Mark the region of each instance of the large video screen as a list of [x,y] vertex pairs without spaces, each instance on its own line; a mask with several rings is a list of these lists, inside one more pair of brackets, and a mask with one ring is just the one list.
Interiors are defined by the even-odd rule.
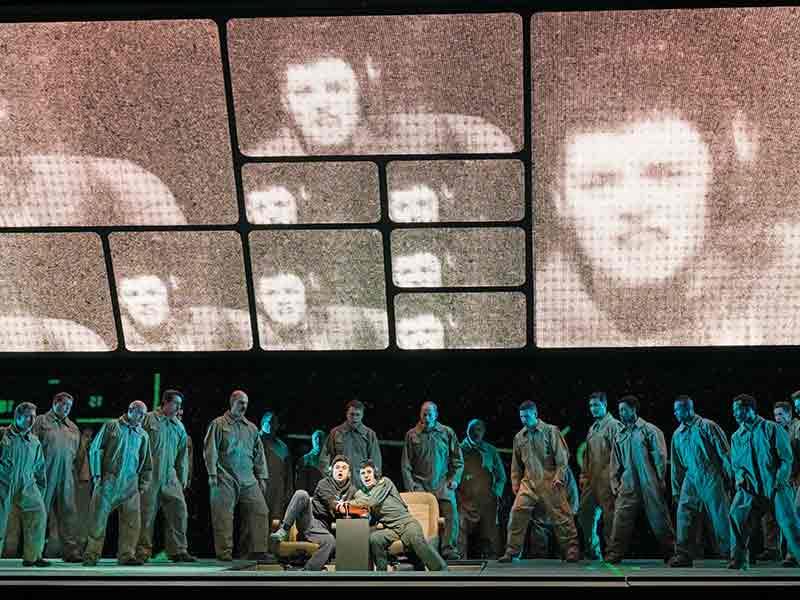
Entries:
[[0,263],[0,353],[91,352],[103,353],[234,352],[269,355],[310,352],[797,345],[800,341],[800,223],[797,206],[800,190],[800,43],[800,8],[782,7],[556,12],[535,9],[431,14],[397,8],[380,15],[273,15],[265,4],[262,17],[249,13],[116,19],[110,15],[36,14],[28,22],[0,23]]
[[794,8],[541,13],[532,18],[533,145],[535,236],[535,342],[542,347],[620,347],[643,346],[788,345],[800,342],[796,275],[800,260],[800,220],[797,216],[798,180],[797,90],[800,79],[800,49],[796,43],[800,12]]

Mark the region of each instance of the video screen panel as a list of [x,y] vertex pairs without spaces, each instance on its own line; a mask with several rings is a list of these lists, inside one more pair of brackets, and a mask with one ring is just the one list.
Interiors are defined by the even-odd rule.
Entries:
[[394,284],[399,287],[466,287],[489,286],[516,286],[525,283],[525,233],[520,227],[503,228],[464,228],[410,229],[395,231],[391,235],[392,249],[392,270]]
[[278,225],[325,223],[374,223],[380,219],[380,203],[377,165],[369,162],[311,162],[307,163],[252,163],[244,166],[242,170],[247,218],[251,224]]
[[100,237],[93,233],[72,233],[34,234],[2,233],[0,240],[0,352],[100,352],[114,350],[117,346],[116,332],[112,310],[110,291]]
[[401,350],[447,349],[485,349],[522,348],[526,342],[526,303],[524,294],[517,292],[505,293],[458,293],[452,294],[438,293],[400,294],[395,299],[395,310],[397,345]]
[[524,218],[524,171],[522,162],[516,160],[440,161],[392,161],[387,167],[389,214],[391,220],[398,223],[516,221]]
[[0,211],[0,227],[221,224],[237,222],[238,215],[218,32],[215,22],[202,20],[143,21],[1,24],[0,33],[0,126],[3,132],[0,153],[0,192],[4,201]]
[[382,237],[376,230],[323,230],[319,231],[254,231],[249,235],[261,348],[267,350],[352,350],[383,349],[388,346],[388,329]]
[[522,149],[522,21],[517,14],[478,14],[322,17],[234,19],[228,22],[228,38],[240,150],[247,156],[296,156],[364,154],[508,153]]
[[241,236],[235,232],[117,232],[111,234],[110,241],[116,287],[126,349],[151,352],[249,350],[252,346],[252,333],[245,281]]
[[796,207],[798,192],[800,51],[796,43],[800,14],[796,7],[566,13],[539,13],[532,18],[533,141],[535,240],[535,339],[539,347],[629,347],[646,346],[788,345],[800,343],[797,268],[800,264],[800,223]]

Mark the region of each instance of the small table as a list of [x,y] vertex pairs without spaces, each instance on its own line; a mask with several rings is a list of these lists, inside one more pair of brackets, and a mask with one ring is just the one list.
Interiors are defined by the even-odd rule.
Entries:
[[370,570],[369,549],[369,538],[370,534],[369,519],[365,518],[343,518],[336,521],[336,571],[363,571]]

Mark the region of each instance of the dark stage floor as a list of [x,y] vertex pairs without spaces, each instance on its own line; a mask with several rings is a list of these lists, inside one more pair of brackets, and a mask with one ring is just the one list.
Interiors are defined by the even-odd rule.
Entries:
[[244,561],[225,563],[209,560],[190,565],[178,565],[165,561],[153,561],[142,567],[119,567],[113,559],[103,559],[96,568],[54,561],[50,568],[23,568],[20,560],[0,560],[0,587],[41,588],[66,587],[93,588],[123,587],[152,588],[192,587],[223,588],[333,586],[386,586],[395,587],[417,586],[505,587],[516,586],[542,588],[590,586],[611,589],[642,589],[650,587],[733,587],[800,586],[800,568],[788,569],[777,563],[762,563],[746,571],[729,571],[721,561],[697,561],[692,569],[668,569],[661,561],[633,560],[614,566],[599,562],[568,565],[556,560],[526,560],[507,565],[494,562],[463,561],[451,563],[449,572],[425,573],[403,570],[386,573],[368,572],[339,572],[307,573],[297,570],[285,570],[278,564],[261,564]]

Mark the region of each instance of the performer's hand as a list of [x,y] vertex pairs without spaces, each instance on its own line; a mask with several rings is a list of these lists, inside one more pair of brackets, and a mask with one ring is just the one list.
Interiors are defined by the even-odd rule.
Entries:
[[515,497],[518,494],[519,490],[519,485],[517,484],[513,484],[512,482],[512,492]]
[[559,479],[555,478],[552,483],[553,490],[554,489],[556,489],[563,488],[565,485],[563,481]]
[[339,501],[336,505],[336,511],[341,514],[347,514],[348,507],[348,503],[345,501]]

